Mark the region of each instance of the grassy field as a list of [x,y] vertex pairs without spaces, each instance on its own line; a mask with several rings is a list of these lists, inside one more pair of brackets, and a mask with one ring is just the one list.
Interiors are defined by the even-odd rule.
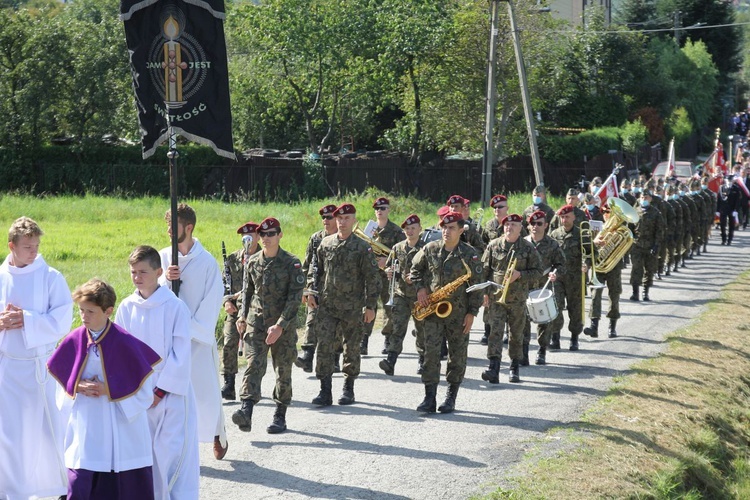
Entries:
[[656,358],[634,365],[632,374],[617,380],[605,398],[587,412],[582,421],[549,432],[547,438],[562,441],[566,450],[551,458],[540,458],[542,453],[530,453],[518,479],[488,497],[494,499],[750,499],[750,321],[747,316],[750,287],[750,272],[746,272],[726,288],[721,298],[714,302],[698,321],[668,337],[669,348]]

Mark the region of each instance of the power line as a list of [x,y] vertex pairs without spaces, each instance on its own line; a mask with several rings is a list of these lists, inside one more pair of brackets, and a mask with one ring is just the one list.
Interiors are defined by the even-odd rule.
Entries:
[[[719,28],[750,25],[750,22],[739,22],[741,23],[736,23],[713,25],[697,25],[686,27],[674,28],[676,27],[654,29],[634,30],[609,30],[599,31],[585,30],[584,33],[597,34],[634,34],[647,33],[672,32],[677,30],[684,31]],[[527,28],[525,31],[532,31],[548,33],[557,33],[562,34],[575,32],[572,30],[541,30]]]

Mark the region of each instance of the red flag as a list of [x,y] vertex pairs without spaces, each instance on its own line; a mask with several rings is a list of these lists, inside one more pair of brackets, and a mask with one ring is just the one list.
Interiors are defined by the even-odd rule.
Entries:
[[594,194],[600,198],[601,202],[600,206],[603,206],[607,202],[609,198],[615,198],[619,196],[618,190],[617,179],[614,174],[610,174],[610,175],[599,188]]
[[665,175],[665,181],[672,177],[674,175],[675,167],[675,160],[674,141],[674,137],[670,142],[668,154],[668,166]]

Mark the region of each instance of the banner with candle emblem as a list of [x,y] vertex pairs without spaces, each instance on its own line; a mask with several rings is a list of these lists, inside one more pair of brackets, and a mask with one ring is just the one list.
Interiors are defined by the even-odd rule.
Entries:
[[124,23],[142,140],[143,158],[151,156],[157,147],[169,138],[169,122],[173,132],[195,142],[211,146],[218,155],[236,159],[233,146],[226,47],[223,26],[225,15],[224,0],[120,0],[120,18]]

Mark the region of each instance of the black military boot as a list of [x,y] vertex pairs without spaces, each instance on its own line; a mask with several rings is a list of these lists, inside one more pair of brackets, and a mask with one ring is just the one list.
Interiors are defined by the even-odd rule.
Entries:
[[632,285],[633,290],[633,294],[630,296],[630,300],[633,301],[639,301],[639,286],[637,285]]
[[438,408],[439,413],[450,413],[454,411],[455,407],[455,402],[457,394],[460,384],[455,384],[451,383],[448,388],[446,398],[442,404]]
[[421,355],[418,356],[418,361],[417,374],[421,375],[423,373],[424,369],[424,355],[419,354]]
[[340,361],[341,357],[341,353],[335,353],[334,356],[334,373],[340,373],[341,371],[341,365]]
[[275,434],[283,432],[287,429],[285,417],[286,415],[287,406],[282,404],[277,403],[276,410],[273,417],[272,422],[267,428],[267,433],[271,434]]
[[332,376],[328,376],[320,380],[321,389],[318,395],[312,400],[312,404],[319,406],[329,406],[333,404],[332,395]]
[[546,365],[546,348],[542,346],[540,346],[538,350],[537,355],[535,362],[536,365]]
[[664,275],[668,277],[671,276],[671,262],[670,264],[666,264],[666,269]]
[[674,273],[678,273],[679,271],[680,259],[678,256],[675,260],[673,270]]
[[228,400],[232,401],[236,400],[235,381],[235,374],[224,374],[224,385],[221,389],[222,398]]
[[579,341],[578,343],[579,334],[575,333],[571,333],[571,340],[569,348],[570,351],[578,351],[579,349]]
[[369,335],[363,335],[360,345],[360,356],[364,356],[368,355],[368,351]]
[[347,376],[344,381],[343,391],[341,396],[338,400],[338,405],[350,405],[355,403],[354,384],[354,378]]
[[487,346],[491,328],[490,324],[486,323],[485,322],[485,327],[483,335],[480,340],[480,345]]
[[551,338],[549,345],[550,349],[553,350],[557,350],[561,349],[560,338],[560,332],[558,331],[552,333]]
[[529,342],[525,341],[524,340],[523,347],[523,357],[521,361],[520,362],[521,366],[529,366],[530,362],[529,361]]
[[642,300],[645,301],[650,301],[649,294],[649,286],[644,286]]
[[504,345],[508,345],[509,343],[509,332],[506,325],[506,328],[503,335],[503,343]]
[[520,362],[517,360],[512,360],[511,363],[509,373],[509,382],[514,383],[520,383]]
[[609,338],[613,338],[617,337],[616,328],[617,320],[615,319],[610,319],[609,324],[609,331],[608,336]]
[[232,414],[232,421],[238,426],[241,431],[247,432],[251,431],[254,402],[251,400],[242,400],[242,406]]
[[584,334],[593,338],[598,338],[598,330],[599,318],[591,318],[591,323],[590,327],[588,327],[584,328],[583,332]]
[[437,384],[425,384],[425,395],[424,399],[417,408],[417,411],[425,413],[436,413],[436,400]]
[[381,352],[381,354],[386,355],[388,354],[388,348],[390,343],[389,339],[391,338],[387,335],[385,335],[384,338],[384,343],[383,348]]
[[390,376],[394,375],[394,369],[398,358],[398,354],[394,352],[387,352],[387,358],[380,361],[379,366],[385,373],[385,374]]
[[301,346],[301,355],[297,357],[294,363],[297,367],[301,368],[305,373],[311,373],[313,369],[313,360],[315,349],[315,347],[307,346]]
[[482,379],[492,384],[499,384],[499,374],[501,359],[490,359],[488,369],[484,371],[481,376]]
[[440,353],[440,360],[442,361],[447,359],[448,357],[448,349],[447,340],[444,338],[442,342]]

